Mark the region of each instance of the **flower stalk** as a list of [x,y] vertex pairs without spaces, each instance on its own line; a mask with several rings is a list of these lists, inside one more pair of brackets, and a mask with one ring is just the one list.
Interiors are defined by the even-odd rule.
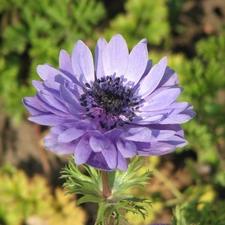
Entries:
[[106,200],[110,195],[111,197],[111,190],[109,182],[108,171],[106,171],[102,170],[102,195]]

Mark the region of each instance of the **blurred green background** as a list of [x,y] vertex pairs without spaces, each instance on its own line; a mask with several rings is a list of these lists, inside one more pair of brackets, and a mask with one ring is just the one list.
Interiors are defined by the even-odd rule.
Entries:
[[60,170],[66,163],[67,157],[57,157],[44,149],[41,141],[47,129],[26,121],[28,115],[20,100],[25,96],[30,96],[36,93],[30,81],[39,79],[35,68],[39,64],[48,63],[58,67],[58,57],[60,49],[64,49],[71,53],[74,43],[80,38],[93,50],[98,37],[103,37],[108,40],[116,33],[122,34],[126,40],[130,50],[141,38],[148,38],[149,56],[155,64],[164,55],[169,55],[169,64],[178,74],[180,85],[185,89],[179,100],[186,101],[194,105],[197,117],[183,126],[189,145],[182,149],[178,149],[174,153],[160,157],[146,158],[146,167],[140,173],[147,169],[154,170],[154,175],[149,186],[142,189],[131,190],[136,194],[147,197],[152,201],[152,208],[149,208],[149,216],[144,220],[138,216],[129,214],[130,224],[139,225],[151,223],[155,221],[179,225],[225,225],[225,0],[219,0],[108,0],[0,0],[0,225],[33,225],[88,224],[92,225],[96,215],[96,206],[91,204],[75,207],[76,196],[64,196],[64,192],[60,187],[63,181],[58,179]]

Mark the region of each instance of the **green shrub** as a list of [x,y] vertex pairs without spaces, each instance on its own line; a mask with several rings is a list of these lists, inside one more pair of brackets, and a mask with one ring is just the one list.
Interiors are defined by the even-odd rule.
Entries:
[[129,47],[132,47],[138,43],[141,39],[146,38],[150,44],[155,45],[159,45],[163,43],[163,41],[169,42],[170,38],[169,34],[170,30],[167,16],[168,12],[165,0],[152,1],[146,0],[138,0],[140,1],[132,0],[127,0],[125,3],[125,13],[121,13],[111,20],[108,28],[104,32],[104,37],[111,38],[113,34],[118,33],[122,34],[128,43]]

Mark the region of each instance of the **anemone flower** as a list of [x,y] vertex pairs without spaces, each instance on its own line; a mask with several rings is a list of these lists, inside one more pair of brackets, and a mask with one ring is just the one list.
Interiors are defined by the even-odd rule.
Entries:
[[93,167],[104,170],[114,170],[119,169],[126,172],[127,166],[127,158],[132,158],[137,155],[144,156],[162,155],[173,151],[177,148],[185,146],[187,142],[184,138],[184,133],[180,125],[186,122],[195,116],[191,105],[186,102],[175,102],[182,90],[178,85],[178,78],[176,73],[167,66],[167,57],[162,58],[156,65],[152,66],[152,61],[148,59],[147,40],[143,39],[129,52],[126,42],[122,36],[117,34],[108,42],[102,38],[98,40],[95,50],[95,58],[94,62],[90,49],[80,40],[77,41],[70,56],[65,50],[60,50],[59,61],[59,70],[46,63],[37,67],[37,72],[43,81],[32,81],[37,91],[36,96],[23,98],[23,103],[32,116],[28,119],[40,125],[51,126],[50,132],[44,139],[45,147],[57,154],[74,154],[75,164],[87,164]]

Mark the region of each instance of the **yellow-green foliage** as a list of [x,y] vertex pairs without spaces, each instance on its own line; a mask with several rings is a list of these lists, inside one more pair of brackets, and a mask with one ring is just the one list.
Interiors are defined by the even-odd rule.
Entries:
[[206,185],[204,186],[192,186],[186,191],[186,195],[189,196],[189,201],[184,201],[182,205],[177,205],[174,214],[173,225],[225,225],[225,205],[224,201],[220,201],[218,198],[218,192],[217,194],[212,185]]
[[38,175],[37,175],[30,179],[26,175],[23,171],[14,169],[10,167],[10,173],[5,170],[6,169],[1,169],[0,174],[0,224],[5,225],[22,225],[26,221],[32,218],[37,218],[41,221],[47,225],[68,225],[73,224],[75,220],[77,225],[81,225],[85,224],[86,216],[84,210],[80,207],[76,207],[76,203],[75,199],[70,196],[65,195],[64,191],[61,189],[56,189],[54,197],[50,192],[49,188],[46,183],[46,179]]

